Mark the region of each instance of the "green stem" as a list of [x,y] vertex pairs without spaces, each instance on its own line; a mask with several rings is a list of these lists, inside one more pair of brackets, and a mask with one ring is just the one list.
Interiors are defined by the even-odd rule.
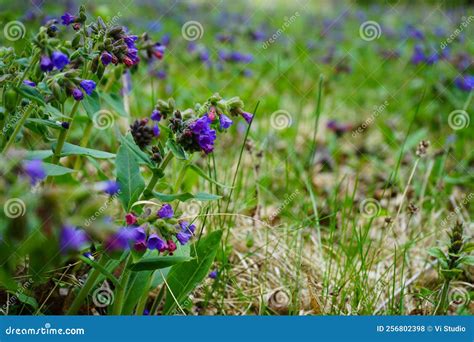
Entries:
[[[94,268],[87,278],[85,283],[75,298],[73,302],[69,308],[66,314],[69,315],[73,315],[77,313],[84,301],[94,285],[97,279],[101,273],[99,268]],[[107,258],[101,257],[98,262],[99,265],[103,266],[107,263]]]
[[31,114],[34,108],[34,106],[30,104],[19,121],[18,122],[12,134],[9,138],[5,146],[2,151],[2,154],[5,154],[8,150],[15,140],[17,135],[25,122],[27,119]]
[[[68,129],[64,129],[60,132],[55,149],[54,150],[54,154],[51,161],[52,164],[58,164],[64,143],[65,143],[68,135],[69,130],[71,129],[71,124]],[[76,101],[74,104],[68,119],[67,118],[67,122],[72,123],[73,120],[76,112],[80,103],[80,101]]]
[[132,261],[132,258],[131,253],[127,258],[126,262],[119,281],[120,285],[120,287],[116,290],[115,299],[112,310],[112,315],[120,315],[122,309],[125,296],[125,292],[127,287],[128,282],[130,278],[131,272],[128,268]]
[[18,87],[21,86],[26,77],[30,70],[34,68],[35,67],[37,62],[39,61],[40,51],[37,51],[33,57],[27,68],[20,79],[17,85]]
[[[90,138],[93,126],[93,122],[91,119],[87,124],[85,128],[83,133],[83,137],[81,140],[79,145],[82,147],[87,147],[88,142]],[[80,155],[78,155],[75,162],[74,166],[74,170],[79,170],[81,166],[82,162],[82,159]]]
[[153,170],[153,175],[146,188],[143,193],[144,198],[149,198],[155,186],[159,179],[163,177],[163,174],[164,170],[173,157],[173,154],[170,152],[168,152],[165,157],[162,161],[158,168]]
[[448,296],[449,292],[450,280],[448,279],[447,278],[443,284],[442,291],[440,296],[440,300],[437,306],[435,311],[435,315],[445,315],[446,313],[447,308],[448,304]]

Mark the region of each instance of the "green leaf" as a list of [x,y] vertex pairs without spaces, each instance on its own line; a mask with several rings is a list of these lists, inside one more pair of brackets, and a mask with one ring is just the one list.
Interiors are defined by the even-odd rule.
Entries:
[[21,302],[30,306],[34,309],[38,309],[38,305],[37,300],[33,297],[29,296],[24,293],[17,293],[19,292],[13,294],[18,298],[18,300]]
[[176,158],[182,160],[187,160],[187,156],[185,151],[184,150],[181,145],[177,144],[174,140],[170,139],[168,139],[166,143],[166,145]]
[[464,245],[462,249],[462,252],[467,253],[472,253],[470,252],[474,251],[474,243],[470,242],[465,244]]
[[95,114],[100,111],[101,107],[100,106],[100,102],[98,93],[95,90],[91,95],[87,96],[81,101],[84,108],[85,109],[88,116],[92,121],[93,119]]
[[126,297],[122,308],[121,315],[131,315],[135,307],[138,303],[144,292],[149,292],[150,288],[151,277],[153,277],[153,271],[147,271],[143,272],[132,272],[129,279],[126,290]]
[[439,247],[433,247],[427,250],[429,255],[441,260],[447,260],[447,258],[445,254],[443,252]]
[[140,172],[139,165],[135,156],[131,150],[127,146],[122,144],[117,152],[116,163],[117,180],[120,186],[120,191],[119,198],[125,210],[128,211],[132,204],[137,201],[145,188],[145,184],[142,176]]
[[40,92],[36,89],[32,87],[24,85],[19,86],[21,87],[14,87],[15,91],[24,97],[25,97],[43,106],[47,105],[46,104],[43,97]]
[[191,260],[191,257],[181,256],[160,256],[154,257],[144,258],[138,262],[130,265],[129,268],[133,271],[137,271],[154,270],[161,269],[181,263],[186,262]]
[[203,178],[216,185],[220,187],[228,188],[232,188],[232,186],[229,186],[221,183],[215,180],[209,176],[200,168],[197,165],[191,164],[187,167]]
[[26,123],[33,123],[45,126],[56,129],[63,129],[60,123],[59,123],[55,121],[43,119],[34,118],[30,118],[26,120]]
[[120,287],[120,284],[116,277],[103,266],[95,261],[81,255],[79,258],[85,263],[94,268],[100,271],[101,274],[103,275],[113,283],[116,287]]
[[[108,159],[115,158],[115,154],[103,151],[87,148],[75,145],[69,143],[65,143],[62,150],[61,155],[61,156],[78,155],[87,156],[99,159]],[[56,143],[54,143],[53,146],[53,150],[55,149]]]
[[125,137],[121,136],[120,139],[122,144],[126,145],[135,155],[137,159],[140,164],[144,164],[150,167],[153,167],[153,164],[151,160],[148,155],[140,149],[133,139],[132,135],[129,132]]
[[199,192],[194,195],[190,193],[186,192],[187,193],[173,194],[165,194],[158,192],[153,192],[152,195],[156,198],[163,202],[171,202],[175,200],[180,200],[178,201],[184,202],[190,199],[195,199],[201,201],[207,201],[216,200],[221,198],[221,196],[211,194],[202,192]]
[[460,265],[463,264],[469,266],[474,266],[474,256],[463,256],[456,262]]
[[128,117],[128,115],[124,107],[122,98],[116,94],[100,93],[100,97],[110,106],[111,106],[113,110],[117,112],[120,116],[127,117]]
[[42,160],[47,158],[53,155],[53,152],[50,150],[36,150],[34,151],[27,151],[26,158],[26,159],[33,160],[38,159]]
[[[222,236],[222,229],[209,234],[200,240],[195,242],[191,248],[191,256],[195,257],[193,260],[172,266],[167,278],[168,292],[163,310],[163,314],[170,314],[176,308],[177,304],[181,304],[185,300],[189,294],[208,274],[217,252]],[[173,293],[172,297],[169,292]]]
[[62,166],[44,162],[42,163],[44,170],[45,168],[46,175],[51,176],[59,176],[71,173],[76,172],[75,170],[65,167]]

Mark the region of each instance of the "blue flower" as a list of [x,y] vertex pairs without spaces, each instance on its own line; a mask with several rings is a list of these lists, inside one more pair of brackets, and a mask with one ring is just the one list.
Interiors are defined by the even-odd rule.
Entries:
[[90,80],[83,80],[80,82],[80,86],[83,88],[87,95],[91,95],[95,88],[96,88],[96,84],[94,81]]
[[157,137],[160,135],[160,130],[158,124],[155,124],[153,127],[153,134],[156,138]]
[[459,77],[455,79],[455,86],[461,90],[468,92],[474,90],[474,76],[472,75],[466,75],[468,76],[460,77]]
[[53,70],[54,66],[49,56],[45,55],[44,54],[41,58],[40,63],[40,69],[45,72]]
[[165,241],[160,238],[157,234],[151,234],[148,239],[147,247],[151,250],[157,249],[161,252],[167,249],[168,247]]
[[84,231],[80,230],[75,227],[68,225],[64,225],[60,233],[60,243],[61,253],[65,253],[69,251],[79,251],[88,241],[87,235]]
[[67,26],[74,22],[75,18],[75,17],[67,12],[62,16],[61,15],[62,23],[62,24]]
[[181,221],[179,224],[181,231],[175,235],[178,241],[179,241],[181,245],[185,245],[190,239],[193,235],[196,227],[192,224],[190,224],[186,221]]
[[23,165],[23,169],[30,179],[30,183],[34,186],[35,185],[46,178],[46,172],[44,168],[43,163],[41,160],[32,160],[30,161],[26,161]]
[[233,123],[233,121],[228,117],[224,114],[221,114],[219,115],[220,129],[226,129],[230,127]]
[[111,180],[107,180],[109,181],[106,181],[99,183],[99,190],[100,190],[112,196],[113,195],[117,194],[120,190],[120,186],[119,185],[116,181]]
[[129,248],[129,244],[136,241],[137,234],[134,228],[130,228],[122,227],[114,234],[109,237],[105,243],[106,249],[114,251],[117,250],[124,250]]
[[197,142],[199,146],[205,153],[209,153],[213,151],[214,145],[216,138],[216,131],[210,128],[211,123],[211,119],[206,115],[191,123],[190,126],[191,130],[193,133],[195,141]]
[[54,65],[57,69],[61,70],[70,62],[69,59],[67,55],[59,51],[54,51],[51,56],[52,61]]
[[425,61],[425,55],[423,49],[424,48],[420,45],[416,45],[414,49],[414,52],[411,59],[411,63],[416,65],[421,63]]
[[84,97],[84,95],[82,91],[78,88],[74,88],[72,91],[72,95],[75,100],[77,101],[81,101]]
[[216,279],[218,275],[218,274],[217,270],[214,270],[210,272],[208,276],[210,277],[208,278],[215,279]]
[[161,112],[160,111],[155,109],[151,114],[151,118],[153,121],[157,121],[159,122],[162,118]]
[[36,85],[36,83],[29,80],[24,80],[23,83],[24,84],[31,87],[35,87]]
[[164,204],[158,211],[157,213],[158,217],[162,218],[163,219],[172,218],[174,214],[172,207],[168,204]]
[[251,123],[253,119],[253,115],[250,113],[246,112],[242,112],[241,114],[242,116],[249,125]]
[[101,61],[104,66],[106,66],[112,62],[113,58],[113,57],[109,52],[105,51],[101,54]]

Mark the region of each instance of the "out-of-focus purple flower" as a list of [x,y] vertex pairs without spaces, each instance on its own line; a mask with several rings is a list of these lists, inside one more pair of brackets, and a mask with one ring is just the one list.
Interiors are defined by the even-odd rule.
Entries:
[[45,72],[53,70],[54,66],[52,61],[49,56],[45,55],[43,55],[40,60],[40,69]]
[[250,36],[252,40],[257,41],[264,41],[266,38],[265,32],[264,32],[261,30],[253,30],[250,32]]
[[158,124],[154,124],[152,130],[153,128],[153,134],[156,138],[157,137],[160,135],[160,130]]
[[329,120],[327,124],[327,128],[332,131],[337,135],[340,136],[345,133],[351,130],[352,126],[349,124],[347,124],[341,123],[335,120]]
[[24,84],[31,87],[35,87],[36,85],[36,83],[29,80],[24,80],[23,83]]
[[220,129],[226,129],[230,127],[233,123],[233,121],[228,117],[224,114],[220,114],[219,117]]
[[158,79],[163,80],[167,78],[167,74],[166,70],[158,70],[154,72],[153,71],[153,75],[158,78]]
[[85,232],[74,227],[69,225],[64,225],[60,233],[60,249],[63,254],[69,251],[79,251],[89,241]]
[[51,56],[52,61],[54,65],[57,69],[61,70],[70,62],[69,59],[67,55],[59,51],[54,51]]
[[152,52],[155,57],[160,60],[163,58],[166,47],[160,43],[156,43],[153,47]]
[[74,88],[72,91],[72,95],[75,100],[77,101],[81,101],[84,97],[84,95],[82,91],[78,88]]
[[133,229],[133,238],[135,242],[145,242],[147,238],[146,232],[145,231],[143,227],[138,227]]
[[179,224],[181,230],[176,235],[177,240],[178,240],[181,245],[185,245],[190,239],[193,235],[196,228],[194,224],[190,224],[186,221],[180,221]]
[[81,81],[80,82],[80,86],[83,88],[87,95],[91,95],[95,88],[96,88],[96,84],[94,81],[90,80],[83,80]]
[[62,23],[62,24],[67,26],[74,22],[75,18],[76,17],[70,14],[71,13],[66,12],[62,17],[61,15]]
[[98,189],[112,196],[113,195],[117,194],[120,190],[120,186],[119,185],[116,181],[110,180],[102,182],[101,181],[98,185]]
[[165,219],[172,218],[174,214],[172,207],[168,204],[164,204],[158,211],[157,214],[157,216],[163,219]]
[[171,40],[171,35],[168,33],[167,33],[163,35],[161,39],[161,43],[166,46],[168,46],[170,44]]
[[474,75],[465,75],[467,76],[462,76],[455,79],[455,84],[458,89],[468,92],[474,90]]
[[414,52],[411,58],[411,63],[417,65],[425,61],[425,55],[423,49],[424,48],[420,45],[416,45],[414,48]]
[[412,25],[408,25],[406,28],[406,30],[407,36],[413,38],[417,40],[424,40],[425,37],[423,32]]
[[218,274],[217,270],[214,270],[210,272],[208,276],[210,277],[208,278],[215,279],[216,279],[218,275]]
[[23,164],[23,169],[30,179],[30,183],[34,186],[35,185],[46,178],[46,172],[44,168],[43,163],[41,160],[32,160],[30,161],[25,161]]
[[112,62],[113,58],[112,54],[106,51],[104,51],[101,55],[101,61],[104,66],[106,66]]
[[160,111],[155,109],[155,110],[152,111],[151,116],[150,116],[153,121],[157,121],[157,122],[161,121],[162,117],[161,113]]
[[160,238],[157,234],[151,234],[148,239],[148,243],[147,244],[149,249],[152,250],[156,249],[162,252],[166,250],[167,250],[168,246],[165,242],[165,241]]
[[242,112],[241,115],[249,125],[251,123],[253,119],[253,115],[250,113],[246,112]]
[[139,38],[135,35],[129,35],[131,36],[126,36],[124,37],[124,41],[128,48],[131,49],[135,48],[135,41]]
[[426,57],[426,64],[431,65],[435,64],[439,60],[439,56],[438,53],[434,52],[433,53]]
[[136,237],[136,233],[133,228],[122,227],[114,234],[109,237],[105,243],[106,249],[113,251],[122,250],[128,249],[131,242],[135,242]]

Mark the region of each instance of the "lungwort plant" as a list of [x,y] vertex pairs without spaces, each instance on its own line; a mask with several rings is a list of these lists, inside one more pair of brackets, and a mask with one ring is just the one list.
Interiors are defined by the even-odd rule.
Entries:
[[[156,62],[163,58],[164,46],[155,42],[146,34],[139,37],[128,32],[125,27],[108,25],[100,18],[88,24],[85,11],[82,7],[77,15],[63,14],[61,23],[53,19],[45,23],[23,52],[17,53],[13,48],[2,48],[0,67],[2,102],[1,168],[0,195],[5,206],[0,218],[0,261],[3,266],[0,275],[2,286],[33,313],[54,312],[54,308],[40,306],[34,292],[51,282],[69,292],[60,308],[70,314],[85,312],[86,300],[92,299],[96,309],[114,314],[141,314],[145,311],[171,313],[181,310],[190,293],[208,274],[220,244],[222,232],[217,229],[197,227],[192,217],[183,216],[179,208],[179,202],[217,200],[222,196],[204,192],[182,191],[182,183],[188,170],[217,188],[226,187],[201,168],[194,155],[206,158],[213,153],[219,134],[229,129],[239,116],[250,125],[253,115],[244,111],[244,105],[237,96],[226,100],[217,93],[192,108],[179,109],[173,99],[159,101],[146,117],[134,120],[128,128],[115,125],[116,133],[107,144],[111,151],[89,148],[88,144],[94,130],[100,133],[104,128],[97,125],[97,115],[107,108],[107,112],[118,113],[122,121],[132,120],[119,95],[120,85],[130,74],[138,72],[141,60]],[[182,165],[177,178],[166,170],[174,160]],[[149,292],[161,285],[161,292],[149,303]],[[61,279],[51,279],[51,271],[65,269]],[[14,313],[21,313],[21,306],[10,305],[7,309]],[[26,289],[18,279],[27,279],[29,285]]]

